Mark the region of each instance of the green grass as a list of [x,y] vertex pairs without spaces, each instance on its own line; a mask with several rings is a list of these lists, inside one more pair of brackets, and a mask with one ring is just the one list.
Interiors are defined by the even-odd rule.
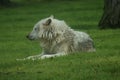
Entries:
[[[49,0],[45,1],[41,1],[37,0],[37,2],[32,1],[28,3],[27,0],[24,3],[24,0],[17,0],[17,5],[9,8],[0,8],[0,80],[120,80],[120,31],[119,29],[113,30],[110,29],[106,30],[99,30],[97,25],[100,19],[102,14],[103,4],[103,0],[85,0],[59,1],[57,0],[49,2]],[[41,48],[39,46],[39,42],[37,41],[32,41],[32,42],[26,39],[25,37],[32,29],[32,28],[37,21],[43,18],[50,16],[51,14],[55,15],[56,18],[65,20],[71,27],[78,30],[87,32],[93,38],[95,43],[96,51],[95,53],[83,53],[79,54],[79,53],[66,56],[59,57],[52,59],[38,60],[34,61],[30,60],[26,61],[16,61],[17,58],[23,58],[31,55],[35,55],[41,52]]]

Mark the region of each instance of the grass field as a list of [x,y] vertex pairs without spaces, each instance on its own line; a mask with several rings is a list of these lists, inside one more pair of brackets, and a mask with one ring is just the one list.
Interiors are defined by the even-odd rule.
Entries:
[[[103,0],[73,0],[61,1],[57,0],[53,1],[46,0],[48,1],[41,1],[37,0],[37,2],[30,0],[30,2],[29,2],[22,0],[17,0],[17,5],[12,7],[6,8],[0,8],[0,80],[120,80],[120,29],[112,30],[113,29],[103,30],[99,30],[97,25],[100,19],[102,14],[103,4]],[[52,13],[56,18],[65,20],[71,27],[77,30],[84,31],[88,33],[93,39],[95,43],[96,48],[96,52],[94,53],[82,53],[74,54],[66,56],[59,57],[52,59],[38,60],[34,61],[30,60],[24,61],[16,61],[17,58],[23,58],[31,55],[35,55],[41,52],[41,49],[38,41],[30,41],[25,38],[25,37],[32,29],[32,28],[37,21],[43,18],[50,16]]]

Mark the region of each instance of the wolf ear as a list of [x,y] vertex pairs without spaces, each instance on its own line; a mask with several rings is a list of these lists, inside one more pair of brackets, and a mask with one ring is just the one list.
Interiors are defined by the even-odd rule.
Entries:
[[54,18],[54,15],[51,15],[50,18]]
[[50,19],[48,19],[43,25],[47,26],[51,24],[52,20]]

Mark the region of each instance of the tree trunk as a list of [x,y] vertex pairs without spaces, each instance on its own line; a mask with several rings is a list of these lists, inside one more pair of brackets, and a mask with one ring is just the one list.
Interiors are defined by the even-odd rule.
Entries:
[[115,29],[116,28],[120,28],[120,0],[104,0],[104,12],[102,17],[99,23],[99,27],[100,29],[111,28]]
[[0,5],[4,6],[5,5],[6,6],[10,4],[10,0],[0,0]]

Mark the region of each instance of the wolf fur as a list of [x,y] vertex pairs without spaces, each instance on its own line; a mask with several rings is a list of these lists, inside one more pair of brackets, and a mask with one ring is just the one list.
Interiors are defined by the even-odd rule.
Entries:
[[34,26],[34,27],[31,33],[27,35],[27,38],[31,40],[39,40],[40,42],[40,44],[43,50],[41,54],[33,56],[30,56],[24,59],[31,59],[33,60],[38,59],[42,59],[49,58],[57,56],[67,55],[71,53],[82,52],[91,52],[95,51],[95,50],[94,46],[93,41],[90,36],[86,33],[84,32],[76,31],[72,29],[67,25],[65,21],[56,19],[52,16],[49,17],[41,20]]

